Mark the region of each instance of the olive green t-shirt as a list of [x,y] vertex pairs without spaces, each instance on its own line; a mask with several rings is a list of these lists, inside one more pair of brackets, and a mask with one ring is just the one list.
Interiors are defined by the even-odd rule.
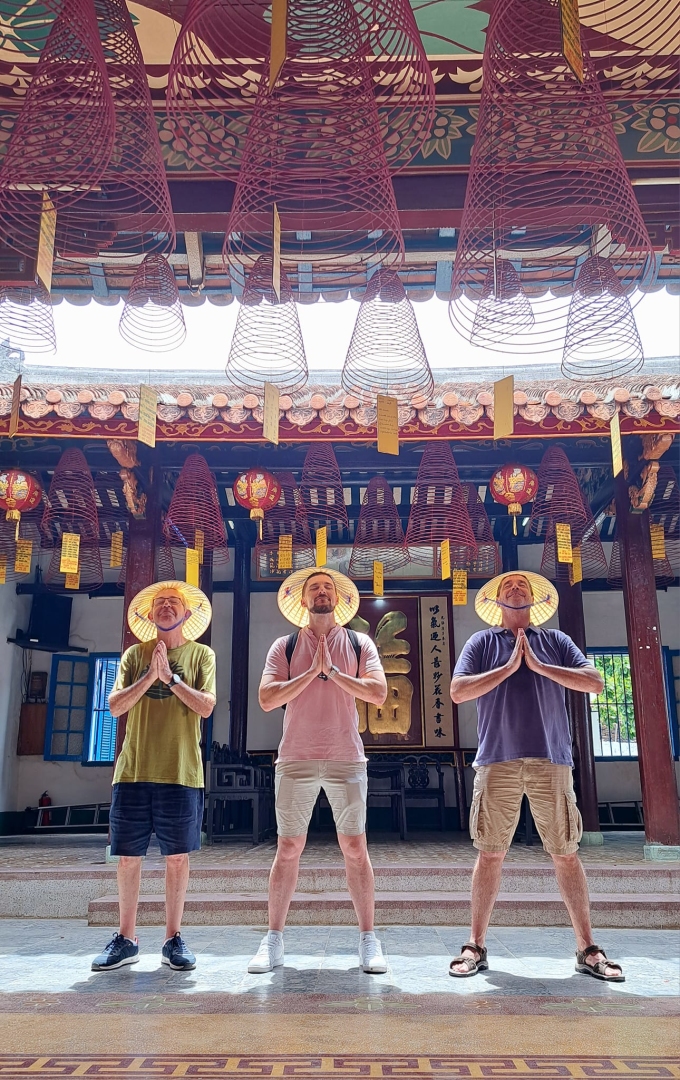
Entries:
[[[191,710],[160,680],[152,684],[143,697],[129,710],[123,746],[115,768],[113,783],[144,782],[174,784],[198,788],[205,786],[200,744],[200,716]],[[215,695],[215,653],[208,646],[195,642],[187,642],[177,648],[167,650],[169,666],[189,687]],[[157,643],[155,639],[149,642],[132,645],[123,655],[114,689],[123,689],[135,683],[148,669],[153,651]]]

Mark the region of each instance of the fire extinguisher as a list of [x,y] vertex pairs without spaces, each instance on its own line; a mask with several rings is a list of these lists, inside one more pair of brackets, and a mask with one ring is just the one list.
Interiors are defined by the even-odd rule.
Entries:
[[[38,801],[38,807],[47,807],[52,805],[52,800],[47,791],[44,791]],[[51,825],[51,814],[47,812],[42,815],[41,826],[43,827]]]

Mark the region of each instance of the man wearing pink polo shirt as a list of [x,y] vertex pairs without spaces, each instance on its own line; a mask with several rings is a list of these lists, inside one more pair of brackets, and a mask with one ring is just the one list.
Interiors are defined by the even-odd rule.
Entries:
[[277,852],[269,879],[269,931],[248,967],[249,973],[262,973],[284,964],[283,929],[297,881],[300,857],[305,845],[308,826],[319,791],[323,788],[331,806],[345,864],[347,882],[360,927],[359,958],[364,972],[383,973],[388,969],[374,930],[374,877],[365,837],[367,780],[366,759],[358,728],[356,698],[381,706],[387,697],[387,684],[376,647],[367,635],[349,633],[343,626],[355,616],[360,602],[355,583],[334,570],[298,571],[287,578],[279,591],[279,606],[284,616],[300,628],[295,636],[278,638],[269,650],[259,689],[260,706],[267,712],[285,706],[283,730],[276,767]]

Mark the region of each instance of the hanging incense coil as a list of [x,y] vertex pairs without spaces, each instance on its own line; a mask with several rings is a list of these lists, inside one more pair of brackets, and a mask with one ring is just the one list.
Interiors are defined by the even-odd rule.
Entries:
[[585,380],[618,378],[640,371],[644,362],[643,348],[629,299],[609,259],[593,256],[584,263],[579,274],[569,306],[565,343],[561,368],[564,377],[574,380]]
[[412,561],[426,565],[432,562],[432,551],[445,540],[449,539],[453,566],[459,568],[467,567],[477,555],[478,546],[474,534],[467,506],[467,494],[461,485],[456,465],[448,443],[433,442],[427,444],[424,450],[412,494],[411,507],[406,534],[406,544]]
[[100,183],[113,152],[115,129],[114,105],[100,39],[96,12],[92,0],[65,0],[58,6],[49,0],[48,10],[57,11],[8,143],[0,168],[0,236],[11,249],[30,257],[35,257],[44,192],[58,212],[75,204]]
[[[615,272],[628,290],[643,282],[655,266],[652,245],[615,136],[612,121],[583,35],[584,82],[580,83],[567,67],[562,53],[559,0],[497,0],[490,16],[483,62],[483,87],[460,236],[457,248],[449,310],[453,325],[470,341],[489,272],[499,257],[515,264],[522,289],[531,302],[535,325],[509,334],[506,314],[500,306],[495,320],[492,308],[478,317],[477,343],[503,351],[525,354],[563,347],[569,304],[560,294],[574,279],[583,254],[610,258]],[[596,357],[599,328],[592,327],[591,361]],[[601,343],[601,356],[608,356],[607,334]]]
[[[177,149],[187,153],[201,168],[221,176],[236,177],[243,159],[246,118],[261,83],[268,85],[270,65],[271,27],[265,3],[236,0],[189,0],[170,64],[166,100]],[[359,6],[332,0],[299,0],[295,5],[289,0],[287,53],[307,78],[309,69],[303,66],[313,52],[330,57],[346,56],[336,48],[341,37],[334,24],[350,21],[359,37],[361,54],[368,59],[370,76],[375,68],[374,90],[387,162],[392,172],[404,167],[414,158],[429,135],[434,115],[435,90],[431,71],[409,0],[375,0]],[[313,146],[306,150],[310,157],[317,156]]]
[[103,573],[100,546],[100,531],[96,491],[91,472],[82,451],[72,447],[63,453],[52,476],[40,527],[43,538],[43,546],[52,549],[52,555],[44,579],[46,587],[59,591],[66,590],[67,581],[66,574],[61,571],[62,539],[65,533],[77,534],[80,538],[78,564],[79,570],[78,585],[71,591],[78,592],[92,591],[103,584]]
[[415,394],[430,399],[434,388],[434,381],[419,331],[413,307],[397,274],[392,270],[380,268],[371,277],[361,302],[341,376],[342,387],[365,403],[375,402],[377,394],[388,394],[397,398],[401,405],[408,405]]
[[508,340],[517,334],[529,331],[534,326],[534,317],[531,305],[524,291],[518,272],[508,260],[498,258],[495,266],[487,270],[478,305],[475,312],[471,335],[471,343],[479,346],[494,345],[500,340]]
[[130,14],[124,0],[95,0],[108,77],[114,103],[116,128],[114,150],[102,178],[100,190],[77,204],[70,212],[58,218],[57,248],[61,256],[77,255],[85,248],[87,254],[103,251],[109,256],[172,251],[175,244],[175,225],[155,117],[144,62]]
[[141,350],[153,352],[170,351],[180,346],[186,338],[186,328],[177,284],[173,270],[166,258],[159,254],[148,254],[138,267],[129,290],[119,324],[120,335],[131,345]]
[[[154,553],[154,582],[163,581],[183,580],[185,572],[185,565],[182,560],[178,558],[176,566],[171,547],[166,540],[156,546]],[[124,552],[121,566],[117,581],[117,585],[124,588],[126,583],[128,562],[128,546],[126,545]]]
[[[583,511],[583,521],[572,529],[572,548],[580,559],[582,580],[604,579],[608,572],[606,557],[597,526],[585,495],[581,492]],[[541,572],[552,581],[567,581],[572,579],[573,571],[573,564],[562,562],[557,557],[558,549],[555,525],[558,523],[551,519],[547,527],[541,564]]]
[[274,251],[274,206],[278,211],[281,230],[280,247],[284,269],[298,275],[298,292],[310,274],[337,287],[364,273],[368,265],[400,265],[404,255],[403,240],[360,21],[351,0],[289,0],[287,10],[287,57],[272,88],[267,77],[260,81],[245,139],[244,149],[223,249],[224,264],[237,279],[262,251]]
[[261,255],[249,274],[240,304],[226,368],[227,378],[235,385],[246,391],[263,392],[265,381],[277,386],[282,394],[291,394],[304,387],[308,378],[307,362],[297,310],[289,280],[285,272],[281,272],[279,296],[275,294],[272,278],[272,256]]
[[310,444],[304,461],[300,486],[300,490],[310,528],[317,529],[326,525],[335,539],[345,538],[349,531],[349,525],[341,475],[332,446],[327,443]]
[[27,577],[25,572],[15,571],[15,565],[17,553],[17,544],[19,540],[30,541],[32,545],[32,558],[35,559],[40,553],[42,538],[40,530],[40,523],[43,512],[43,507],[42,503],[34,509],[22,512],[20,521],[6,519],[4,515],[0,515],[0,562],[4,562],[5,570],[5,578],[7,582]]
[[408,564],[409,557],[400,516],[389,484],[383,476],[373,476],[369,482],[364,495],[357,524],[348,573],[352,579],[373,577],[373,561],[382,562],[385,573],[391,573]]
[[196,453],[188,456],[179,474],[165,518],[162,533],[172,547],[197,548],[218,553],[222,561],[228,561],[228,542],[214,475],[203,456]]
[[458,566],[456,561],[455,552],[452,557],[452,568],[467,569],[470,576],[489,578],[496,576],[502,569],[502,562],[498,545],[494,538],[493,531],[486,509],[475,484],[463,484],[463,488],[466,494],[466,503],[474,537],[477,543],[477,553],[467,566]]
[[56,337],[51,299],[48,291],[39,280],[37,284],[24,287],[12,287],[0,286],[0,339],[9,338],[10,346],[32,353],[54,353],[56,349]]
[[[275,506],[266,513],[262,522],[262,538],[257,540],[255,550],[256,563],[261,577],[281,576],[306,567],[313,568],[316,562],[315,551],[300,490],[291,472],[276,473],[281,493]],[[279,536],[292,536],[292,569],[278,570]]]
[[544,537],[544,547],[540,571],[552,580],[569,580],[569,563],[557,559],[557,536],[556,525],[569,525],[572,549],[580,549],[583,579],[603,578],[606,574],[607,565],[598,529],[588,502],[582,492],[576,475],[563,449],[557,446],[551,446],[544,455],[537,474],[538,487],[532,506],[529,528],[534,534]]

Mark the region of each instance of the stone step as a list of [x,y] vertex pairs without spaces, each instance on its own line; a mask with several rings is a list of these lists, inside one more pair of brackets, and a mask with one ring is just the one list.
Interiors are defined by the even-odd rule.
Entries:
[[[376,892],[376,925],[469,925],[470,909],[468,892]],[[591,901],[592,922],[595,927],[616,927],[658,929],[680,928],[680,899],[664,894],[611,893],[594,895]],[[197,893],[187,894],[184,918],[185,925],[265,925],[267,917],[267,893]],[[570,925],[561,897],[556,893],[500,892],[494,909],[492,924],[509,926],[553,926]],[[349,893],[338,891],[322,893],[294,893],[288,920],[290,925],[352,925],[356,920]],[[118,902],[116,894],[91,900],[88,910],[88,925],[115,926],[118,915]],[[163,925],[165,910],[164,897],[161,893],[141,895],[138,912],[137,925]]]
[[[63,867],[58,869],[0,870],[0,917],[84,918],[90,901],[116,891],[116,867],[110,864],[97,867]],[[675,866],[638,863],[625,865],[587,864],[586,871],[591,895],[628,894],[632,896],[651,894],[673,897],[680,895],[680,864]],[[383,894],[468,893],[473,865],[469,865],[435,866],[399,865],[375,868],[376,890]],[[189,894],[216,893],[234,895],[266,893],[269,867],[226,866],[217,868],[192,868],[189,884]],[[552,864],[507,863],[503,868],[502,891],[509,894],[553,894],[557,890]],[[301,894],[347,893],[343,866],[302,866],[297,888]],[[163,891],[164,870],[156,865],[143,868],[142,888],[149,892]]]

